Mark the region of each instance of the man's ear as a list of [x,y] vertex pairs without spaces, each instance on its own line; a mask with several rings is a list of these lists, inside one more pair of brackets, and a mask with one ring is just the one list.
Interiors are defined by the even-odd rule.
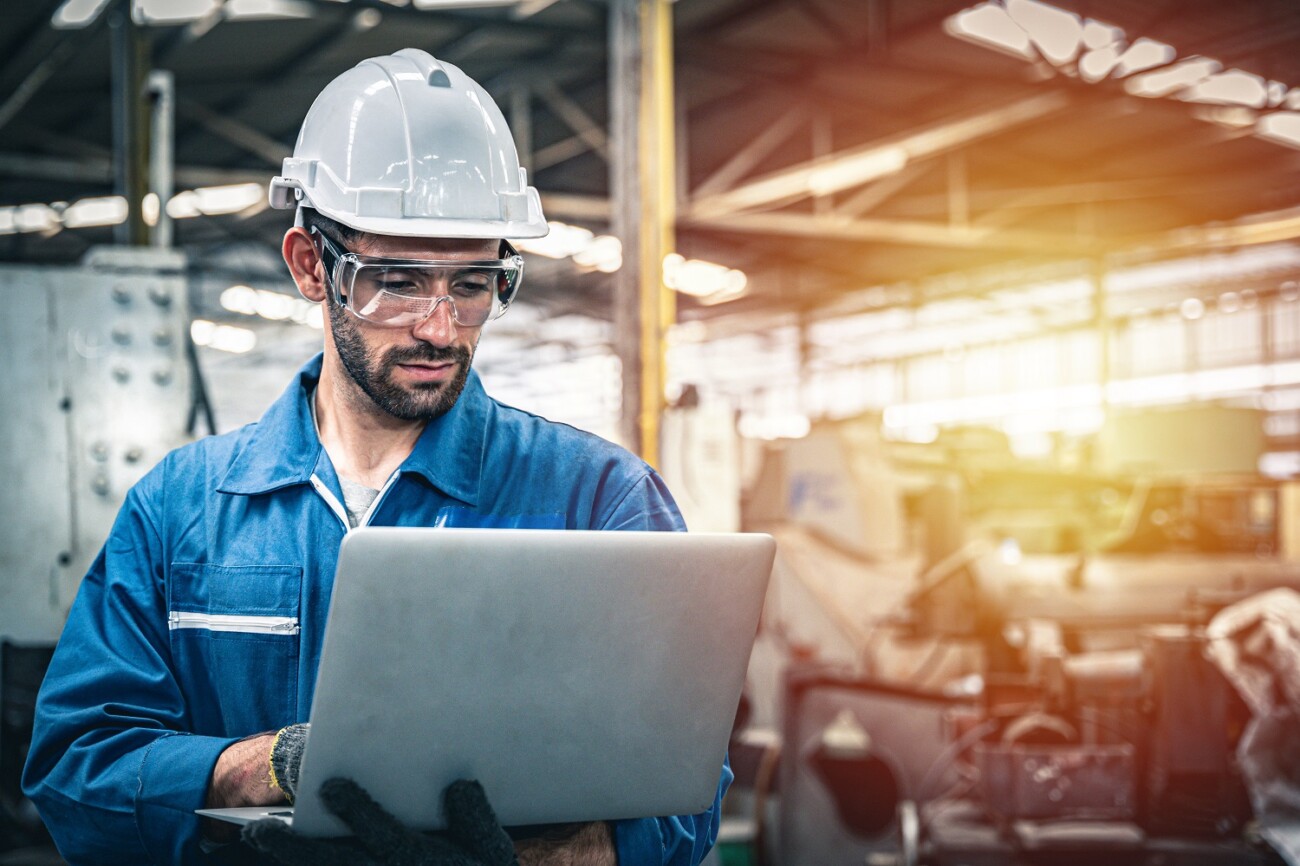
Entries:
[[317,250],[307,230],[301,227],[293,227],[286,232],[282,245],[282,255],[301,294],[308,300],[318,304],[326,298],[327,287],[324,278],[324,269]]

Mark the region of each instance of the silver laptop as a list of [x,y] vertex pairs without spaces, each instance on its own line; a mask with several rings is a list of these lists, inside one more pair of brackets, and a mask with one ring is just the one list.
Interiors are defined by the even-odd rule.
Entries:
[[361,528],[348,533],[341,548],[295,807],[200,810],[200,814],[243,823],[269,816],[291,821],[297,832],[316,837],[347,833],[316,796],[322,781],[335,776],[352,777],[405,824],[424,831],[442,828],[441,791],[456,778],[478,779],[505,826],[687,814],[703,811],[713,800],[775,553],[775,541],[768,535],[426,528]]

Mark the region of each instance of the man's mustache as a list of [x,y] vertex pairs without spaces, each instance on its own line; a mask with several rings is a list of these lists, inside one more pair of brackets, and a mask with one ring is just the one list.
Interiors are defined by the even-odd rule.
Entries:
[[459,346],[445,347],[438,347],[426,343],[419,346],[409,347],[396,347],[390,350],[385,357],[385,363],[387,367],[414,362],[436,363],[446,361],[459,361],[468,366],[471,359],[468,349]]

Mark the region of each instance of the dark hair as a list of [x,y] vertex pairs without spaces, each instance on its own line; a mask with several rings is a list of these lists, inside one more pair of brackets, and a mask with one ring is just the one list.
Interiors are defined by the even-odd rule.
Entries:
[[358,246],[364,239],[364,233],[343,224],[326,216],[315,209],[310,207],[303,207],[303,227],[310,231],[313,227],[334,241],[350,248]]

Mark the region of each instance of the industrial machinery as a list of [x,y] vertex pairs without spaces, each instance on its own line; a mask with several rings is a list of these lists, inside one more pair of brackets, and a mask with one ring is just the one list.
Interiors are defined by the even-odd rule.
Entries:
[[[766,646],[778,639],[787,648],[778,696],[779,770],[758,799],[779,804],[757,818],[764,862],[788,866],[863,863],[885,866],[1046,863],[1255,864],[1283,862],[1262,838],[1239,764],[1238,747],[1252,713],[1206,652],[1205,624],[1228,605],[1275,587],[1300,587],[1300,564],[1286,557],[1286,492],[1273,482],[1242,475],[1140,477],[1071,475],[1052,485],[1050,473],[1029,467],[957,466],[942,462],[929,488],[906,479],[900,484],[909,525],[910,557],[870,557],[796,526],[800,511],[787,506],[784,525],[774,529],[783,551],[756,659],[772,669]],[[797,450],[785,452],[786,499],[795,506],[814,498],[791,482],[805,476]],[[982,486],[975,497],[953,477]],[[1038,522],[1017,522],[1017,504]],[[872,490],[850,478],[845,489]]]
[[[1055,624],[1002,622],[1002,629],[1015,636],[986,658],[1020,661],[973,677],[944,692],[921,692],[806,667],[789,670],[783,738],[779,864],[846,863],[951,864],[1114,861],[1138,864],[1236,864],[1280,862],[1254,835],[1250,802],[1237,766],[1236,749],[1251,714],[1222,673],[1206,658],[1203,621],[1216,607],[1194,597],[1179,623],[1136,628],[1136,647],[1067,649]],[[1102,646],[1124,642],[1113,632],[1081,634]]]
[[80,264],[55,267],[3,265],[0,277],[15,308],[0,319],[0,354],[6,374],[0,378],[0,439],[0,471],[16,493],[6,499],[0,531],[0,852],[40,842],[45,834],[38,818],[19,790],[19,777],[30,737],[35,694],[81,580],[106,537],[128,489],[165,454],[191,437],[197,380],[191,338],[185,257],[176,251],[145,248],[105,247],[92,249]]

